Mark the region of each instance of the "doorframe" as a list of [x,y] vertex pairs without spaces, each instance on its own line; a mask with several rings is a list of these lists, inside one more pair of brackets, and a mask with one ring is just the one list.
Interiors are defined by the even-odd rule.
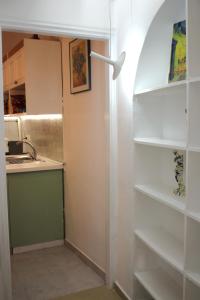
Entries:
[[[11,287],[11,275],[10,260],[9,237],[8,213],[7,197],[6,178],[5,157],[4,159],[5,154],[4,145],[4,120],[3,116],[4,112],[3,107],[3,101],[1,101],[0,106],[0,179],[0,188],[1,192],[0,197],[0,241],[1,239],[0,246],[0,299],[4,299],[9,300],[12,298]],[[2,71],[0,71],[0,99],[3,99],[3,83],[2,52],[2,43],[1,26],[0,28],[0,68]]]
[[[115,245],[116,239],[116,230],[115,226],[116,222],[117,192],[117,117],[116,84],[112,79],[112,71],[110,67],[109,68],[108,82],[107,87],[108,91],[106,111],[106,133],[107,139],[106,143],[107,147],[107,192],[106,215],[106,283],[109,287],[113,286],[115,279],[115,258],[114,254],[116,251]],[[25,32],[37,32],[46,35],[67,36],[108,41],[107,46],[107,53],[110,54],[111,44],[110,32],[108,33],[85,28],[67,27],[54,24],[42,24],[38,22],[33,23],[25,21],[15,21],[13,22],[0,19],[0,34],[1,36],[3,30]],[[7,194],[6,181],[6,174],[4,154],[4,147],[3,138],[0,141],[0,155],[3,159],[0,160],[0,167],[2,171],[1,183],[3,187],[0,197],[0,218],[2,213],[4,224],[0,224],[0,233],[2,232],[2,237],[0,236],[5,243],[3,246],[4,248],[4,258],[5,264],[2,276],[4,277],[2,282],[7,282],[4,286],[4,300],[12,300],[11,280],[10,257],[5,253],[9,254],[9,248],[8,237],[9,233],[8,220]],[[2,41],[0,36],[0,97],[3,100],[3,79],[2,50]],[[4,120],[3,107],[3,103],[0,103],[0,133],[3,137]],[[0,253],[0,261],[1,259],[1,251]]]

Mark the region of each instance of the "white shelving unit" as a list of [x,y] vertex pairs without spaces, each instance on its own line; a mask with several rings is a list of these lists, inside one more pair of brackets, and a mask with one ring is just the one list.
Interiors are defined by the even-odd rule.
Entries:
[[185,283],[186,289],[186,294],[185,299],[188,300],[199,300],[200,298],[200,291],[198,286],[194,284],[189,280],[186,280],[186,285]]
[[[135,172],[134,181],[134,264],[133,268],[134,288],[134,300],[200,300],[200,294],[200,157],[200,61],[199,57],[200,49],[200,36],[198,32],[200,25],[200,1],[194,0],[166,0],[155,17],[149,29],[140,58],[137,73],[133,106],[134,116],[134,168]],[[173,24],[186,19],[187,29],[187,79],[169,84],[168,79],[170,63]],[[175,172],[174,151],[178,151],[183,154],[184,162],[184,172],[183,177],[187,194],[183,197],[173,194],[176,187]]]
[[169,140],[158,138],[134,138],[134,142],[138,144],[147,145],[164,148],[173,149],[186,150],[186,143],[183,141],[179,141]]
[[135,235],[139,238],[149,247],[156,253],[161,257],[165,259],[168,263],[178,270],[182,272],[183,270],[184,261],[183,252],[183,244],[175,238],[172,235],[161,229],[153,229],[151,230],[148,229],[144,230],[135,230]]
[[140,294],[139,289],[144,289],[156,300],[182,300],[183,292],[182,287],[183,277],[182,273],[178,271],[173,269],[166,261],[161,258],[155,253],[153,249],[149,249],[148,246],[144,246],[140,240],[137,245],[137,249],[135,254],[137,261],[135,266],[134,277],[134,283],[140,282],[140,286],[135,285],[135,289],[136,295],[134,299],[139,299],[136,294]]
[[[148,144],[148,143],[157,146],[169,148],[177,147],[177,149],[185,149],[186,147],[187,126],[186,117],[186,85],[182,85],[174,86],[171,88],[164,89],[162,95],[162,89],[156,90],[156,92],[152,91],[148,93],[145,93],[135,96],[134,107],[135,117],[135,141],[139,143]],[[170,122],[168,121],[170,118]]]
[[[136,90],[135,92],[135,96],[139,96],[143,94],[147,94],[152,93],[159,95],[159,94],[162,95],[164,91],[166,92],[167,90],[172,88],[173,87],[186,87],[187,80],[186,82],[186,80],[182,80],[182,81],[175,82],[166,84],[159,86],[151,88],[149,88],[141,90]],[[198,79],[196,79],[197,82],[199,78],[200,79],[199,77]]]
[[141,193],[150,197],[156,201],[157,201],[166,205],[182,213],[184,213],[185,207],[185,203],[179,200],[172,192],[170,194],[169,190],[165,189],[165,187],[146,185],[135,185],[135,190],[139,191]]
[[140,283],[145,287],[156,300],[181,300],[182,298],[181,288],[175,284],[173,280],[164,271],[160,270],[154,270],[152,271],[141,272],[137,272],[136,271],[135,276]]

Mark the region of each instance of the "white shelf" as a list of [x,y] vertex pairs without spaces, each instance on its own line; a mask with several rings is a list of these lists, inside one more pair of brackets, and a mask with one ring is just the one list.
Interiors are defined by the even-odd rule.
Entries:
[[189,146],[188,149],[189,151],[194,152],[200,152],[200,146]]
[[200,287],[200,273],[193,272],[187,271],[186,272],[185,276],[196,285],[199,287]]
[[200,213],[196,213],[192,211],[187,210],[189,211],[187,211],[187,216],[195,221],[200,222]]
[[147,145],[152,146],[164,148],[173,149],[186,150],[186,143],[183,141],[178,141],[170,140],[155,138],[134,138],[134,142],[137,144]]
[[161,229],[138,229],[136,230],[135,231],[135,235],[141,240],[151,249],[166,261],[173,267],[178,270],[178,271],[183,272],[184,268],[184,245],[172,235],[169,233]]
[[188,196],[188,201],[187,206],[188,216],[199,222],[200,220],[200,203],[199,199],[200,189],[200,167],[199,169],[200,161],[200,152],[189,152],[188,155],[188,190],[187,188]]
[[137,138],[138,142],[147,143],[151,143],[158,146],[169,146],[173,147],[176,145],[179,147],[184,148],[186,147],[186,143],[187,129],[187,123],[185,110],[186,108],[186,88],[180,88],[172,89],[165,93],[161,92],[160,95],[149,94],[144,96],[138,97],[134,103],[135,121],[134,127],[135,135],[134,137]]
[[200,82],[200,77],[193,77],[195,78],[191,78],[187,81],[190,83]]
[[171,83],[166,84],[161,86],[149,88],[150,89],[146,89],[138,91],[135,92],[135,96],[137,96],[150,93],[156,93],[163,92],[163,90],[170,89],[172,88],[186,86],[187,81],[185,80],[181,80],[183,81],[179,81]]
[[190,279],[190,278],[187,278],[186,282],[185,280],[185,295],[184,300],[199,300],[200,298],[200,287],[198,285],[194,284],[193,280]]
[[178,211],[184,214],[185,208],[184,198],[183,197],[180,201],[176,199],[176,197],[169,193],[169,192],[166,188],[162,187],[162,188],[145,185],[135,185],[134,189],[135,188],[138,191],[154,199],[159,202],[164,204],[169,207],[173,208]]
[[137,272],[134,274],[137,279],[152,296],[155,300],[181,300],[182,298],[182,294],[181,289],[182,288],[175,284],[175,283],[172,279],[161,270],[154,270],[156,271],[141,272]]

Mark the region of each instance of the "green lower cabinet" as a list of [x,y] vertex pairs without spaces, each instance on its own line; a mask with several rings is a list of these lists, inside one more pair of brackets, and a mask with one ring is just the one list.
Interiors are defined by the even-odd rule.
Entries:
[[10,233],[10,244],[11,248],[18,247],[64,239],[64,225],[63,202],[63,170],[47,170],[49,171],[44,171],[20,173],[13,173],[7,174],[8,198],[9,213]]

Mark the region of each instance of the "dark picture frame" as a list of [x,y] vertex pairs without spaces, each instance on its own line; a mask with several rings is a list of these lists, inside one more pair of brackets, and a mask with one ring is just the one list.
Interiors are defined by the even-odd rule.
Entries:
[[69,51],[70,73],[70,93],[73,94],[79,93],[91,90],[91,73],[90,44],[90,40],[76,39],[69,43]]

